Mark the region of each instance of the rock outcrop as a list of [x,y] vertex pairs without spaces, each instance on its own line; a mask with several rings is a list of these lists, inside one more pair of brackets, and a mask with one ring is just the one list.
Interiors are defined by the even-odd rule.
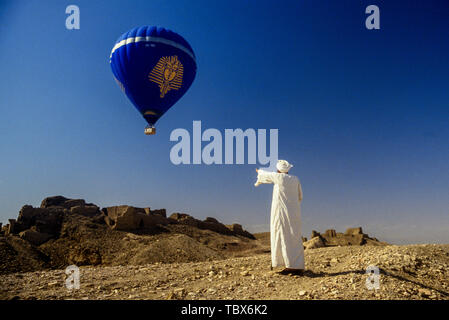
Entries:
[[62,196],[51,196],[53,197],[48,197],[44,199],[41,203],[40,208],[60,207],[70,209],[71,207],[78,206],[84,206],[86,205],[85,200],[81,199],[69,199]]
[[47,233],[39,232],[32,229],[28,229],[19,233],[19,237],[31,243],[32,244],[37,246],[42,244],[52,238],[52,235]]
[[214,218],[208,217],[203,221],[196,219],[189,215],[184,213],[174,213],[167,219],[166,209],[151,210],[149,207],[141,208],[125,205],[106,207],[101,209],[97,206],[91,203],[87,203],[82,199],[70,199],[63,196],[54,196],[43,199],[39,208],[35,208],[29,205],[22,206],[17,219],[10,219],[9,224],[3,227],[4,235],[18,235],[23,239],[37,245],[44,243],[50,239],[58,237],[61,229],[61,225],[65,216],[70,215],[77,215],[92,218],[97,222],[105,222],[112,230],[123,231],[133,231],[151,229],[159,225],[163,226],[169,224],[180,224],[195,227],[200,229],[213,231],[221,234],[248,237],[246,238],[255,239],[253,235],[242,228],[240,224],[224,225]]
[[24,204],[19,213],[17,219],[10,219],[7,225],[1,226],[0,239],[0,273],[36,270],[44,268],[62,268],[68,265],[103,265],[144,264],[152,262],[203,261],[213,259],[219,259],[251,250],[260,252],[259,244],[251,233],[245,231],[241,225],[237,224],[226,226],[211,216],[202,221],[187,214],[176,213],[167,218],[166,209],[152,210],[148,207],[144,208],[124,205],[101,208],[82,199],[71,199],[61,196],[44,198],[39,208]]
[[34,234],[33,238],[40,237],[37,233],[48,234],[56,237],[59,233],[65,209],[52,207],[46,208],[34,208],[28,205],[24,205],[20,211],[17,219],[10,219],[6,233],[6,235],[12,234],[29,234],[23,232],[33,228],[33,232],[28,233],[30,234]]
[[317,236],[303,243],[305,249],[313,249],[323,247],[325,247],[325,244],[323,240],[320,236]]
[[243,236],[251,239],[255,239],[254,235],[243,229],[243,227],[239,224],[234,224],[230,225],[226,225],[227,228],[231,230],[234,234]]
[[320,233],[314,230],[312,230],[311,237],[310,236],[311,239],[317,236],[320,236]]
[[364,234],[362,230],[362,227],[359,227],[355,228],[348,228],[345,233],[345,235],[351,236],[356,235],[362,235]]
[[105,215],[105,221],[113,230],[129,231],[152,228],[159,224],[164,226],[170,222],[166,217],[165,209],[156,210],[151,212],[150,208],[140,208],[124,205],[120,206],[115,206],[103,208],[102,211]]
[[312,232],[310,241],[303,242],[306,249],[310,249],[327,246],[333,246],[362,245],[384,245],[387,243],[380,242],[375,238],[370,237],[364,233],[361,227],[356,228],[351,228],[347,229],[345,233],[341,233],[337,232],[333,229],[329,229],[321,234],[314,230]]
[[327,237],[336,237],[337,235],[335,230],[333,229],[329,229],[325,231],[324,235]]
[[39,245],[53,238],[57,238],[60,233],[62,223],[65,215],[70,214],[75,214],[83,216],[92,217],[101,216],[100,208],[92,204],[87,204],[83,199],[69,199],[62,196],[47,197],[43,200],[39,208],[35,208],[29,205],[24,205],[20,211],[17,219],[9,219],[9,223],[5,229],[5,235],[16,235],[34,245]]
[[206,230],[210,230],[221,234],[230,235],[238,235],[246,237],[252,239],[256,238],[250,233],[244,230],[240,224],[224,225],[214,218],[208,217],[203,221],[196,219],[189,215],[185,213],[174,213],[168,218],[170,223],[174,223],[187,225],[195,227],[201,229]]

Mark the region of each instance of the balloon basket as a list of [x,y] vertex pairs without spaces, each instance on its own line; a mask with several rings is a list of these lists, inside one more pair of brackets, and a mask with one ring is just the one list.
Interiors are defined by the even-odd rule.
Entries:
[[156,134],[156,128],[152,126],[149,126],[145,128],[144,133],[147,135],[152,135]]

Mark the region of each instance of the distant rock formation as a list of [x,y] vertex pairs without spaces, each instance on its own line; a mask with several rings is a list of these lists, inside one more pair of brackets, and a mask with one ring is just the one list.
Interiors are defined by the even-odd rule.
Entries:
[[243,229],[243,227],[239,224],[234,224],[230,225],[226,225],[226,227],[230,229],[234,234],[243,236],[251,239],[255,239],[255,236]]
[[105,215],[105,221],[113,230],[130,231],[154,227],[159,224],[164,226],[170,222],[166,217],[166,211],[163,209],[153,211],[149,208],[140,208],[124,205],[120,206],[115,206],[103,208],[102,211]]
[[242,228],[243,227],[239,224],[225,225],[221,223],[214,218],[208,217],[203,221],[196,219],[189,215],[184,213],[174,213],[168,218],[171,223],[175,223],[187,225],[196,227],[200,229],[210,230],[219,233],[229,235],[238,235],[246,237],[252,239],[256,238],[250,233]]
[[124,205],[101,208],[82,199],[71,199],[61,196],[55,196],[44,199],[38,208],[27,205],[22,207],[16,219],[10,219],[7,225],[0,227],[0,273],[25,272],[53,268],[63,268],[70,264],[81,265],[119,265],[134,264],[138,265],[157,262],[171,263],[176,262],[202,261],[243,254],[252,250],[257,251],[260,245],[252,234],[244,230],[240,224],[224,225],[214,218],[209,217],[202,221],[184,213],[175,213],[168,217],[165,209],[152,210],[148,207],[142,208]]
[[359,245],[386,245],[386,243],[378,241],[376,238],[370,238],[367,234],[363,233],[362,227],[358,227],[356,228],[351,228],[347,229],[345,233],[341,233],[337,232],[333,229],[328,229],[322,234],[314,230],[312,232],[310,240],[304,242],[303,244],[306,249],[310,249],[328,246],[336,246]]
[[84,200],[80,199],[70,199],[60,196],[45,198],[41,204],[40,208],[35,208],[29,205],[24,205],[20,211],[17,219],[9,219],[9,223],[1,229],[4,235],[17,235],[23,239],[35,245],[39,245],[47,241],[52,238],[57,238],[59,235],[64,215],[69,214],[77,214],[90,217],[101,216],[100,208],[92,204],[86,204]]
[[323,247],[325,247],[325,244],[323,240],[320,236],[317,236],[303,243],[305,249],[313,249]]
[[34,245],[38,246],[54,238],[58,238],[60,233],[63,220],[66,215],[78,215],[91,218],[95,221],[105,223],[113,230],[130,232],[140,230],[153,228],[158,225],[163,226],[169,224],[183,224],[206,230],[210,230],[221,234],[247,237],[251,239],[256,239],[252,234],[244,230],[240,224],[226,225],[222,224],[214,218],[208,217],[203,221],[196,219],[189,215],[184,213],[173,213],[168,219],[164,209],[151,210],[149,207],[141,208],[125,205],[106,207],[101,209],[93,203],[87,203],[82,199],[71,199],[61,196],[52,196],[44,199],[38,209],[28,205],[23,206],[20,211],[17,219],[9,219],[9,224],[2,227],[0,223],[0,235],[16,235]]

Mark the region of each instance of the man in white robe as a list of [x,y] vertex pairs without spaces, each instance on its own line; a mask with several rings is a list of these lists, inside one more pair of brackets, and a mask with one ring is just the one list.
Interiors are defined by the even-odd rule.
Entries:
[[287,274],[291,273],[300,274],[303,272],[305,267],[304,256],[304,251],[301,234],[301,224],[300,203],[303,197],[301,186],[299,179],[295,176],[287,174],[293,166],[284,160],[279,160],[276,166],[278,171],[276,172],[270,172],[260,169],[255,169],[258,173],[257,181],[255,185],[264,184],[274,184],[271,211],[270,233],[271,241],[271,249],[272,267],[285,266],[285,269],[280,273]]

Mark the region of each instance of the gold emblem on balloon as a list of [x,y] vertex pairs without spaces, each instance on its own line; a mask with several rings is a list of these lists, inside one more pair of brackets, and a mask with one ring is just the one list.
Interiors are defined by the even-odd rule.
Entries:
[[158,62],[148,76],[150,81],[154,82],[158,84],[160,89],[160,98],[164,98],[167,92],[171,90],[178,90],[182,86],[183,72],[183,66],[179,60],[177,56],[171,56],[167,57],[162,57]]

